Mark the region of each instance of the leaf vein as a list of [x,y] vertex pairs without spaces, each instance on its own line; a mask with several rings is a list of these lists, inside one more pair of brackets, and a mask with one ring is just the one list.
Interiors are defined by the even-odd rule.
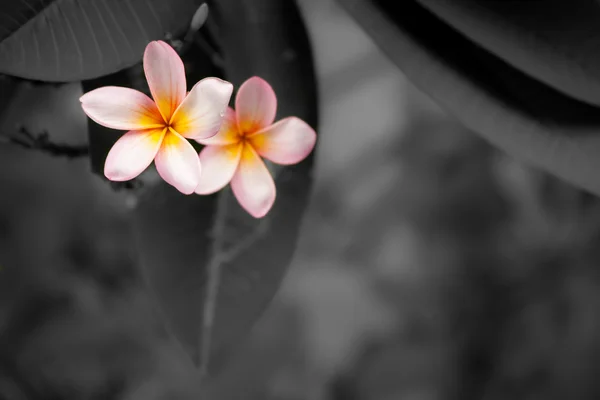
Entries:
[[[79,62],[80,72],[84,73],[83,54],[79,45],[78,37],[75,33],[69,20],[60,6],[56,6],[57,12],[61,14],[64,20],[68,30],[70,31],[72,40],[75,45],[78,57]],[[58,50],[55,56],[59,57]]]
[[137,14],[131,5],[130,0],[125,0],[125,2],[127,6],[135,20],[137,25],[139,28],[146,41],[150,40],[150,36],[146,31]]
[[157,14],[152,1],[149,1],[146,3],[158,25],[163,35],[165,34],[165,30],[161,20],[160,19]]
[[[97,6],[96,1],[94,1],[91,3],[95,10],[105,31],[110,42],[113,48],[119,64],[121,64],[122,60],[115,42],[114,41],[113,36],[108,27],[105,20]],[[99,1],[103,1],[101,0],[96,0]]]
[[[98,56],[98,59],[101,65],[103,63],[102,50],[98,41],[96,35],[95,31],[90,19],[85,11],[85,8],[82,6],[80,0],[77,4],[83,16],[86,23],[90,30],[91,35],[93,40],[94,41]],[[93,0],[91,3],[94,4]]]
[[44,13],[44,18],[49,28],[50,32],[52,38],[55,51],[55,57],[56,55],[55,61],[56,75],[58,76],[60,72],[60,59],[58,56],[59,48],[58,50],[58,45],[55,32],[50,20],[49,21],[47,13]]
[[109,7],[108,6],[104,0],[99,0],[104,6],[118,30],[123,37],[128,46],[131,51],[133,51],[133,48],[129,39],[125,34],[118,22],[111,8]]

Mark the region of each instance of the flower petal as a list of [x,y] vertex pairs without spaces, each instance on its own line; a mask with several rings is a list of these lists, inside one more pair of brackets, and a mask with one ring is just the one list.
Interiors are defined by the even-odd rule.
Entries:
[[231,186],[234,194],[243,208],[256,218],[260,218],[266,215],[271,208],[275,200],[276,192],[274,181],[264,163],[259,156],[250,145],[246,144],[243,147],[242,155],[237,169],[231,181]]
[[241,137],[238,131],[236,116],[235,111],[230,107],[228,107],[225,112],[220,129],[216,135],[209,138],[201,139],[194,139],[198,142],[205,145],[225,145],[238,143],[240,141]]
[[89,92],[80,97],[81,104],[84,111],[90,118],[99,124],[113,129],[130,130],[139,130],[162,127],[164,123],[154,101],[143,93],[133,89],[121,87],[109,86],[96,89]]
[[296,164],[308,156],[315,146],[316,138],[316,133],[307,123],[296,117],[288,117],[279,121],[267,128],[252,135],[248,139],[258,154],[276,163],[286,165]]
[[201,171],[200,162],[197,153],[189,142],[171,129],[165,136],[155,159],[155,165],[160,176],[167,182],[185,194],[189,194],[193,193],[199,182]]
[[152,129],[140,131],[129,131],[116,142],[108,153],[105,163],[104,174],[109,180],[116,181],[126,181],[135,178],[147,168],[155,157],[162,143],[166,128]]
[[223,146],[207,146],[200,152],[199,157],[203,170],[199,184],[195,191],[198,194],[210,194],[218,191],[227,185],[231,180],[238,166],[242,152],[243,144],[234,144]]
[[216,78],[205,78],[200,81],[194,86],[173,116],[171,126],[181,135],[187,138],[201,139],[208,138],[217,134],[221,126],[223,117],[231,97],[233,89],[233,85],[226,81]]
[[276,96],[271,86],[265,81],[258,77],[251,77],[240,86],[237,94],[235,104],[236,111],[239,130],[242,133],[253,133],[272,124],[275,118],[277,106],[277,101]]
[[165,121],[169,122],[173,114],[185,98],[186,94],[186,82],[184,64],[179,56],[172,47],[162,41],[153,41],[148,44],[145,50],[143,60],[143,64],[145,73],[151,93]]

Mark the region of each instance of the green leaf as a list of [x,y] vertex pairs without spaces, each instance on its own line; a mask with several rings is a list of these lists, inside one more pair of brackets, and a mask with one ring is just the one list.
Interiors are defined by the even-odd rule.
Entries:
[[[311,189],[313,156],[298,164],[278,169],[276,177],[277,199],[273,208],[265,218],[258,220],[251,217],[242,209],[228,189],[211,196],[184,196],[163,182],[149,189],[142,195],[135,213],[134,226],[142,266],[147,281],[173,333],[187,352],[205,370],[209,365],[211,373],[218,370],[229,352],[241,343],[274,296],[292,259],[301,222]],[[310,44],[295,2],[287,0],[220,0],[212,5],[207,25],[211,26],[224,58],[224,77],[237,85],[252,75],[259,75],[271,83],[278,96],[278,118],[295,114],[316,128],[317,121],[316,85]],[[213,308],[207,301],[215,283],[217,291]]]
[[161,39],[168,33],[176,35],[186,29],[194,12],[200,4],[200,0],[82,0],[15,0],[0,2],[0,73],[36,80],[65,82],[96,78],[131,66],[140,61],[145,47],[152,40]]
[[[414,0],[395,3],[394,7],[384,1],[362,0],[338,0],[410,80],[468,127],[513,156],[552,173],[578,186],[600,195],[600,180],[597,176],[600,166],[600,109],[580,101],[558,91],[532,76],[553,80],[553,76],[540,74],[532,63],[527,73],[515,68],[517,58],[511,58],[513,66],[493,53],[501,53],[497,47],[493,51],[483,47],[483,39],[475,43]],[[568,92],[592,100],[590,93],[578,92],[573,84]],[[575,19],[566,18],[569,29],[579,29]],[[570,65],[558,51],[554,57],[564,62],[563,71]],[[513,6],[526,2],[506,2],[506,7]],[[538,26],[529,26],[529,30],[537,32]],[[508,58],[510,52],[506,48],[503,57]],[[558,81],[553,81],[553,86],[559,86]],[[571,49],[578,52],[578,46]],[[557,77],[564,72],[556,72]],[[567,93],[567,85],[562,90]]]

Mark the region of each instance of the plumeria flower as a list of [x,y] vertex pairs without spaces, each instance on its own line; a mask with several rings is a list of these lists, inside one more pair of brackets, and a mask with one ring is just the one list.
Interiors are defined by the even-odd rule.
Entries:
[[221,129],[217,135],[208,139],[195,139],[206,146],[198,155],[205,171],[196,190],[197,194],[208,194],[216,192],[230,183],[234,194],[243,208],[257,219],[266,215],[275,201],[276,191],[274,181],[260,156],[277,164],[286,165],[296,164],[306,158],[313,149],[316,141],[316,133],[307,123],[296,117],[288,117],[274,123],[277,106],[276,96],[271,86],[260,77],[252,77],[241,85],[235,99],[235,110],[228,108]]
[[206,78],[199,82],[186,94],[186,80],[183,62],[173,48],[161,40],[147,44],[143,59],[144,70],[153,99],[142,93],[130,88],[109,86],[96,89],[85,94],[80,99],[84,112],[95,122],[112,129],[129,130],[113,146],[106,159],[104,173],[110,181],[126,181],[135,178],[154,161],[159,175],[167,182],[185,194],[192,194],[200,181],[201,167],[196,151],[186,139],[205,139],[215,135],[219,130],[234,87],[228,82],[215,78]]

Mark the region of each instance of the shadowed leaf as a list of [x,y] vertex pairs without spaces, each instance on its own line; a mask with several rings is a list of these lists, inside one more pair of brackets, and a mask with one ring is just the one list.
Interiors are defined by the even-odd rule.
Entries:
[[[396,8],[383,1],[353,0],[338,0],[412,82],[467,126],[510,154],[552,173],[581,187],[600,194],[600,180],[596,177],[600,166],[600,109],[572,98],[530,76],[539,76],[533,64],[529,65],[530,71],[525,73],[495,55],[499,50],[489,51],[469,39],[414,0],[398,3]],[[506,2],[506,9],[519,4],[537,2]],[[577,29],[576,20],[567,18],[571,29]],[[583,92],[577,92],[572,85],[569,89],[583,98]],[[549,81],[555,78],[539,73]],[[556,60],[561,59],[560,52],[555,52]],[[532,54],[523,64],[536,58]],[[573,65],[565,61],[563,67],[568,68]],[[528,26],[534,32],[537,26]],[[507,49],[503,57],[509,57]],[[521,65],[512,58],[512,63]],[[554,86],[560,85],[554,80]]]
[[476,0],[417,0],[451,26],[474,42],[518,69],[573,98],[600,106],[600,24],[600,4],[594,0],[579,0],[568,2],[560,0],[532,1],[490,1],[484,2]]
[[[300,164],[279,169],[276,177],[277,199],[273,208],[265,218],[258,220],[251,217],[241,208],[228,189],[211,196],[183,196],[164,183],[150,188],[141,196],[135,215],[135,229],[140,256],[146,278],[173,333],[193,359],[205,369],[210,360],[210,372],[217,370],[228,350],[241,342],[274,296],[293,256],[302,217],[308,202],[312,180],[311,173],[313,161],[312,156]],[[316,128],[317,121],[316,85],[309,42],[297,8],[292,0],[221,0],[211,5],[211,15],[207,21],[223,53],[225,79],[232,81],[236,87],[251,75],[259,75],[271,83],[278,96],[278,118],[295,114]],[[210,270],[217,264],[220,277],[213,310],[206,304]],[[207,312],[214,315],[214,321],[207,317]]]
[[17,90],[19,82],[12,78],[4,75],[0,75],[0,122],[5,109],[9,106],[12,99],[14,95]]
[[[114,144],[125,132],[104,127],[87,117],[88,131],[89,154],[92,172],[93,172],[103,177],[104,165],[107,155]],[[131,71],[125,70],[117,73],[108,75],[95,79],[82,81],[82,85],[83,93],[105,86],[116,86],[131,87]]]
[[0,73],[36,80],[51,81],[74,81],[94,78],[115,72],[139,62],[145,47],[149,41],[163,38],[167,32],[176,35],[186,29],[194,12],[202,1],[195,0],[65,0],[15,0],[0,2]]

